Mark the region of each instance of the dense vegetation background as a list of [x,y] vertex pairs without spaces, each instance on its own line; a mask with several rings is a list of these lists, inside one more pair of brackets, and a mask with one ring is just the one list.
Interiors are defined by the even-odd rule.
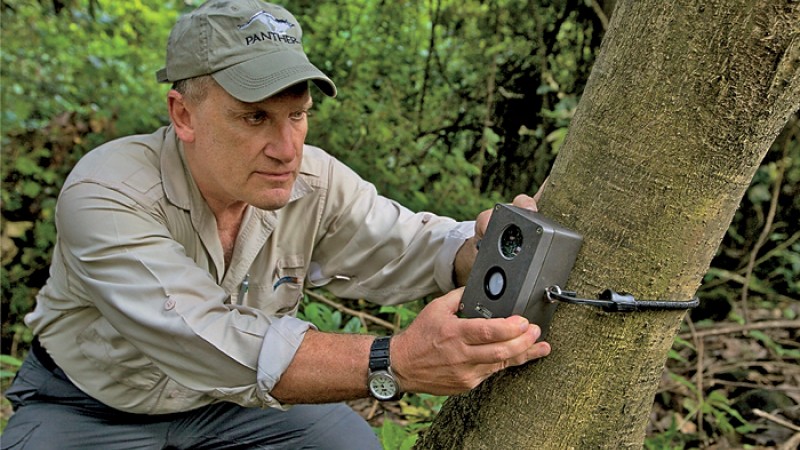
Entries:
[[[517,192],[534,193],[542,183],[564,137],[601,42],[608,12],[595,0],[391,0],[284,1],[303,26],[305,47],[312,60],[333,78],[341,92],[335,100],[318,96],[308,141],[331,151],[376,185],[381,192],[416,210],[428,210],[466,220],[498,201],[510,201]],[[156,83],[154,72],[162,66],[167,35],[178,15],[200,2],[169,0],[2,0],[2,198],[2,382],[7,384],[32,337],[21,321],[46,278],[55,231],[52,219],[59,186],[77,159],[98,144],[121,135],[149,132],[167,122],[164,97],[167,87]],[[797,343],[800,319],[800,124],[796,113],[767,155],[735,217],[699,292],[703,306],[692,313],[676,342],[653,410],[647,445],[652,448],[673,448],[788,445],[800,434],[800,347]],[[337,301],[320,292],[309,292],[303,314],[323,329],[387,333],[409,322],[424,300],[404,307],[377,308],[360,301]],[[441,404],[441,398],[409,395],[401,402],[381,406],[367,400],[352,404],[377,426],[387,448],[407,448]]]

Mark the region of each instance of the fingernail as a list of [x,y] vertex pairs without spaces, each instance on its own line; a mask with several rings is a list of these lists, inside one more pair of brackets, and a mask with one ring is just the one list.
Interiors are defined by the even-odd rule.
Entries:
[[526,319],[522,318],[520,318],[519,323],[519,327],[521,332],[523,332],[523,333],[527,331],[530,325],[530,324]]

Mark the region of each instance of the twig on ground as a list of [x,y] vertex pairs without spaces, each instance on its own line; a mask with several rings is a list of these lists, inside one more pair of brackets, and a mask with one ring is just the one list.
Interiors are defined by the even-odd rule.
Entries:
[[764,418],[794,431],[800,431],[800,426],[794,424],[785,419],[766,412],[759,409],[755,408],[751,411],[758,416]]
[[723,385],[723,386],[738,387],[756,390],[754,389],[769,391],[783,392],[792,391],[796,391],[800,392],[800,387],[784,386],[775,386],[762,384],[730,381],[714,378],[709,384],[710,386]]
[[[696,349],[697,357],[695,375],[695,381],[697,388],[698,403],[702,405],[704,392],[703,388],[704,374],[703,368],[704,364],[704,357],[705,353],[704,346],[704,341],[702,338],[698,338],[694,324],[690,317],[687,314],[686,321],[689,328],[692,339]],[[697,429],[703,429],[703,414],[699,413],[697,416]]]
[[368,412],[366,420],[371,420],[374,418],[377,411],[379,405],[379,401],[378,400],[374,400]]
[[789,329],[800,328],[800,320],[775,320],[771,321],[765,321],[750,323],[742,325],[730,325],[722,326],[691,332],[680,333],[679,337],[686,339],[691,337],[704,338],[709,336],[713,336],[738,333],[753,330],[757,330],[781,328],[785,328]]

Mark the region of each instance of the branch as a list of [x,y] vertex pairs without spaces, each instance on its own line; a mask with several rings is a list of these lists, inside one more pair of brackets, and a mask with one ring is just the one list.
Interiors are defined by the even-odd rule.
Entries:
[[700,331],[680,333],[679,338],[686,339],[693,337],[698,338],[703,338],[713,336],[738,333],[753,330],[758,330],[779,328],[794,329],[800,328],[800,320],[776,320],[772,321],[766,321],[736,325],[722,326]]
[[602,25],[604,31],[608,29],[609,20],[607,16],[601,7],[596,0],[590,0],[591,6],[594,11],[598,17]]
[[[418,118],[417,122],[418,128],[423,121],[422,117],[425,99],[430,79],[430,70],[431,60],[436,53],[436,28],[439,22],[441,7],[441,0],[436,0],[435,7],[431,7],[431,29],[428,46],[428,54],[425,63],[423,73],[423,82],[420,94],[417,113]],[[432,0],[429,4],[434,2]]]
[[[705,352],[704,347],[704,340],[698,337],[694,324],[689,315],[687,315],[687,324],[689,327],[691,336],[695,345],[697,357],[695,373],[695,380],[697,388],[697,395],[699,404],[704,404],[704,391],[703,387],[704,375],[704,356]],[[704,414],[697,414],[697,429],[702,430]]]
[[364,312],[348,308],[338,303],[312,291],[306,290],[303,292],[316,300],[326,304],[342,312],[359,318],[363,323],[367,320],[386,328],[393,332],[397,332],[398,328],[394,324]]
[[[735,272],[719,269],[714,273],[721,279],[727,281],[732,281],[744,285],[747,281],[744,277]],[[765,288],[756,286],[751,286],[749,289],[774,298],[778,300],[792,302],[798,301],[799,300],[782,294],[770,292]],[[719,284],[720,283],[709,283],[703,286],[704,289],[708,289]]]
[[779,162],[768,213],[763,229],[758,239],[751,252],[745,275],[741,297],[741,304],[744,321],[749,322],[747,302],[749,290],[749,286],[758,253],[766,241],[771,231],[777,208],[784,176],[786,169],[791,163],[789,156],[789,145],[791,141],[792,132],[787,134],[783,142],[783,153],[781,161]]
[[754,414],[760,417],[765,418],[773,422],[795,431],[800,431],[800,426],[794,424],[782,418],[768,413],[762,410],[756,408],[752,410]]
[[[474,187],[477,192],[480,192],[484,173],[486,158],[486,154],[489,144],[488,131],[493,125],[493,117],[495,102],[496,76],[497,70],[497,53],[493,52],[492,58],[486,83],[486,87],[485,112],[483,120],[483,127],[478,156],[476,164],[479,172],[474,181]],[[497,11],[493,10],[495,18],[494,36],[496,40],[500,40],[499,36],[501,26],[500,22],[502,16]]]
[[[724,380],[716,378],[712,378],[709,386],[715,386],[720,385],[725,386],[745,388],[751,390],[757,389],[760,390],[780,392],[800,392],[800,387],[794,387],[782,385],[780,386],[774,386],[757,383],[739,382]],[[748,366],[740,366],[744,368]]]

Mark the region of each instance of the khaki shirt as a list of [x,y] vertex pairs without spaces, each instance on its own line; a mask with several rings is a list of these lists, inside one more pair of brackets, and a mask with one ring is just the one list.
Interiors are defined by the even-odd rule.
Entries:
[[424,213],[416,214],[377,194],[375,188],[320,148],[305,146],[302,166],[289,203],[276,212],[249,208],[241,225],[230,266],[226,268],[214,217],[186,168],[182,147],[171,126],[150,135],[134,136],[107,143],[82,157],[64,184],[55,213],[58,236],[49,277],[26,321],[59,366],[80,389],[104,403],[127,412],[157,414],[185,411],[217,401],[229,401],[245,406],[282,407],[269,393],[291,361],[310,324],[295,317],[306,287],[323,286],[341,297],[362,298],[386,305],[452,289],[452,266],[457,249],[472,233],[473,224]]

